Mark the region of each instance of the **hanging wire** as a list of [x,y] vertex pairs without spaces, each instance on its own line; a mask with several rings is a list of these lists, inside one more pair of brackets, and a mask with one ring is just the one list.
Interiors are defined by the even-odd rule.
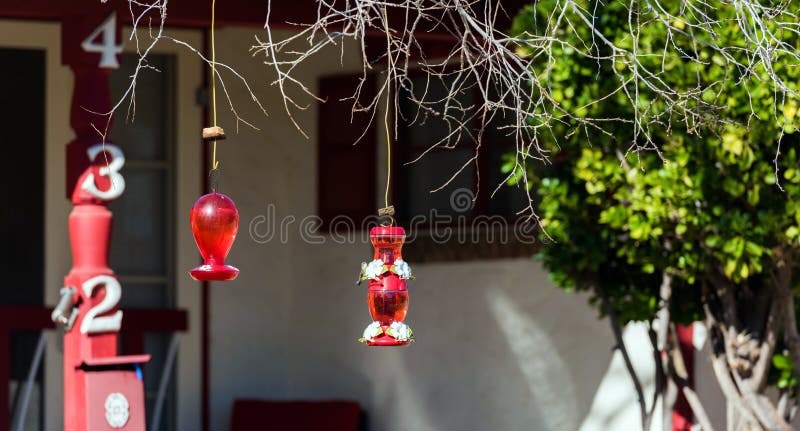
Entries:
[[[213,126],[217,127],[216,93],[216,71],[215,67],[216,63],[215,56],[215,0],[212,0],[211,15],[211,27],[210,31],[211,45],[211,60],[212,82],[212,110]],[[212,147],[212,171],[216,171],[219,165],[219,162],[216,157],[217,143],[217,139],[214,137]]]
[[[386,185],[384,199],[384,209],[390,208],[389,201],[389,196],[391,184],[391,144],[392,142],[390,129],[389,118],[391,107],[391,79],[392,67],[391,44],[391,39],[389,31],[387,8],[384,5],[383,10],[384,26],[387,39],[387,73],[385,86],[386,94],[386,103],[384,119],[384,123],[386,136],[387,152],[387,162],[386,166],[387,172]],[[392,213],[388,215],[390,221],[389,225],[394,225],[393,208]]]

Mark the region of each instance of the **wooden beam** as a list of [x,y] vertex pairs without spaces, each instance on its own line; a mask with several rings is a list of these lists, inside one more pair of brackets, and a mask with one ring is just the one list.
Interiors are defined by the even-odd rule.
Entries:
[[[60,21],[65,15],[95,12],[99,9],[114,10],[123,24],[131,24],[131,15],[127,1],[119,0],[103,4],[94,1],[74,2],[59,0],[0,1],[0,18]],[[265,23],[267,0],[256,1],[250,0],[228,0],[217,5],[216,20],[218,26],[242,26],[263,27]],[[282,1],[272,0],[271,25],[275,28],[297,28],[292,23],[310,23],[316,21],[317,5],[316,0],[304,0]],[[210,20],[210,2],[198,2],[190,0],[176,0],[169,4],[167,22],[170,27],[190,27],[199,28],[208,27]],[[503,7],[509,16],[499,15],[496,27],[502,29],[509,26],[511,17],[518,12],[520,8],[530,2],[522,0],[502,0]],[[430,32],[420,32],[423,39],[428,35],[436,37],[446,33],[442,29],[433,28]],[[481,10],[481,5],[474,5],[475,10]],[[157,17],[156,10],[152,16]]]

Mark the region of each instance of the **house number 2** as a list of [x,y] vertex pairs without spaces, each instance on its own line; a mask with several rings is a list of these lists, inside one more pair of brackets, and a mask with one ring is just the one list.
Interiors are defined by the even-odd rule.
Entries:
[[121,297],[121,287],[118,281],[113,277],[106,275],[98,275],[86,281],[82,284],[83,293],[87,297],[91,297],[95,288],[101,285],[105,285],[105,296],[102,301],[89,310],[83,320],[80,329],[81,333],[86,334],[108,332],[118,332],[121,327],[121,323],[123,312],[119,309],[114,315],[97,317],[98,315],[109,311],[115,307],[119,302]]

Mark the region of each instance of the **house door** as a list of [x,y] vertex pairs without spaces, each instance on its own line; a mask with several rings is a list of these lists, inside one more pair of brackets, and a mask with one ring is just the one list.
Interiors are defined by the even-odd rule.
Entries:
[[[0,170],[2,177],[3,203],[0,207],[0,236],[4,244],[0,249],[0,261],[6,269],[0,288],[0,308],[44,307],[44,218],[45,144],[44,140],[45,104],[45,50],[33,48],[2,48],[0,50],[0,57],[8,67],[0,68],[0,92],[3,96],[0,105],[0,118],[4,124],[3,143],[0,153]],[[1,389],[9,392],[9,419],[21,420],[13,414],[22,410],[23,403],[27,405],[26,430],[41,430],[43,403],[42,392],[43,374],[40,369],[34,373],[27,398],[25,394],[25,382],[39,342],[41,331],[16,327],[8,330],[8,352],[1,352],[6,355],[9,383],[8,387]]]

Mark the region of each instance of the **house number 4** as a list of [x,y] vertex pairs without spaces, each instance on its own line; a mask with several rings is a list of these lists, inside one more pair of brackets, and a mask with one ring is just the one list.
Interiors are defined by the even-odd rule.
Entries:
[[[123,49],[122,44],[117,45],[115,40],[116,34],[116,13],[111,13],[81,44],[82,49],[88,53],[99,53],[101,56],[98,67],[115,69],[119,67],[116,55],[121,53]],[[100,36],[102,36],[98,44],[95,40]]]

